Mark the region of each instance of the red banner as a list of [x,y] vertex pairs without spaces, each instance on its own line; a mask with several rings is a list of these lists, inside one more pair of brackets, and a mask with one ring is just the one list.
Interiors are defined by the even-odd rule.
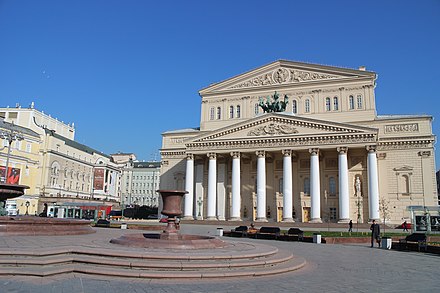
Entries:
[[[20,169],[16,168],[9,167],[8,170],[8,174],[7,178],[6,183],[13,184],[19,184],[20,176]],[[0,174],[1,182],[4,182],[5,174],[5,166],[0,166]]]
[[94,172],[94,181],[93,186],[94,190],[104,190],[104,169],[95,169]]

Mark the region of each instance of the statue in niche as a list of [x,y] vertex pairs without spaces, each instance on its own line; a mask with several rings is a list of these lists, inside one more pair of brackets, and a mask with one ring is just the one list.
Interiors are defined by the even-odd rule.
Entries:
[[355,179],[355,184],[356,196],[362,196],[361,189],[361,183],[360,176],[356,176]]
[[277,92],[275,92],[275,94],[271,97],[273,98],[273,102],[271,102],[270,96],[268,97],[266,102],[264,102],[263,97],[260,97],[259,106],[262,108],[265,113],[278,112],[284,112],[288,103],[288,97],[286,94],[284,97],[284,101],[281,101]]

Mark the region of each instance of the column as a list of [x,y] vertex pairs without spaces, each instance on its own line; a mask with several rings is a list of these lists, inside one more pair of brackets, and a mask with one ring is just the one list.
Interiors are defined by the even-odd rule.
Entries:
[[184,219],[191,220],[195,219],[194,218],[193,209],[194,203],[193,198],[194,200],[194,161],[193,154],[188,153],[187,156],[186,170],[185,181],[185,189],[188,193],[185,195],[184,200]]
[[311,155],[310,160],[310,182],[311,204],[311,218],[310,223],[322,223],[320,216],[320,191],[319,156],[319,149],[315,148],[309,150]]
[[265,156],[265,151],[256,151],[257,157],[257,212],[256,221],[265,222],[267,221],[266,216],[266,179]]
[[368,152],[367,158],[368,180],[368,190],[369,212],[369,216],[370,220],[379,220],[380,217],[379,212],[379,193],[377,165],[376,150],[375,146],[367,146],[366,148]]
[[232,203],[230,216],[230,220],[232,221],[241,220],[240,209],[241,211],[241,206],[240,181],[240,152],[233,152],[231,153],[232,159],[232,197],[231,199]]
[[338,158],[339,178],[339,223],[348,223],[350,219],[349,208],[349,193],[348,172],[348,168],[347,155],[348,147],[338,147],[337,150],[339,154]]
[[292,184],[292,160],[291,162],[292,154],[292,150],[282,150],[283,158],[283,222],[294,222],[292,217],[293,207]]
[[207,211],[207,220],[216,220],[216,195],[217,197],[216,188],[216,180],[217,176],[216,171],[216,154],[214,153],[208,153],[207,155],[209,159],[208,176],[208,180]]

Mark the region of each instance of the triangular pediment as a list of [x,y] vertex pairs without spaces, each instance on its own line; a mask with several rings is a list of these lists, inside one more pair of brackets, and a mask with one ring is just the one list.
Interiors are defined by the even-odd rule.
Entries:
[[333,81],[346,80],[356,78],[368,77],[373,78],[375,73],[366,71],[342,68],[282,60],[279,60],[237,76],[212,85],[200,91],[201,95],[245,89],[260,88],[269,88],[274,86],[311,84],[326,81]]
[[189,144],[196,143],[218,142],[225,141],[242,141],[260,139],[305,138],[310,139],[314,137],[321,138],[325,136],[333,136],[338,137],[358,135],[366,135],[372,137],[377,135],[377,129],[341,123],[320,120],[296,116],[291,114],[283,113],[266,113],[252,119],[204,134],[193,138],[188,141]]

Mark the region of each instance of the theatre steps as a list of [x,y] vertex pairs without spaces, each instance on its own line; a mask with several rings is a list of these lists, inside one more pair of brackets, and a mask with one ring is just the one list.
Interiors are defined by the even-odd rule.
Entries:
[[301,257],[265,244],[236,242],[232,245],[219,249],[202,249],[191,251],[156,249],[152,250],[142,249],[131,249],[127,250],[123,247],[115,246],[111,248],[81,247],[58,247],[54,249],[47,248],[41,249],[14,249],[0,251],[0,276],[12,276],[12,275],[44,277],[72,273],[80,273],[98,276],[107,276],[137,278],[166,279],[201,278],[216,278],[252,276],[261,276],[284,273],[299,269],[305,265],[305,260]]

